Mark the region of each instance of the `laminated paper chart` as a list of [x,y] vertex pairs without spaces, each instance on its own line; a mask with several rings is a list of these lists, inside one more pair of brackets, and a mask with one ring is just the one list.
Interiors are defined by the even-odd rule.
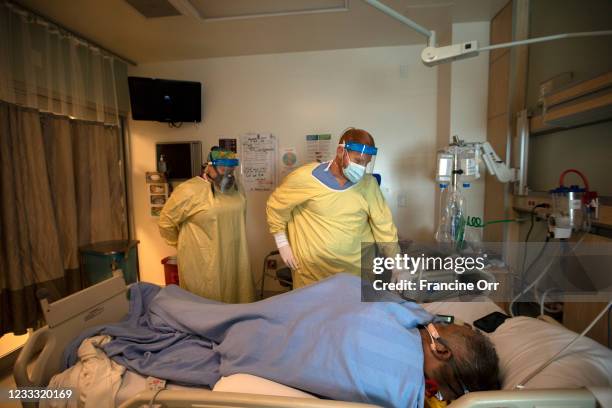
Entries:
[[272,191],[276,186],[276,164],[277,140],[275,136],[271,134],[253,134],[246,134],[241,137],[240,147],[241,147],[240,157],[242,164],[242,174],[244,186],[247,191]]
[[293,147],[281,149],[281,155],[280,166],[281,164],[280,173],[280,180],[282,180],[290,173],[297,168],[298,162],[297,153],[296,148]]
[[307,162],[318,162],[320,163],[328,161],[332,159],[331,142],[331,134],[318,134],[314,135],[306,135],[307,155]]
[[165,174],[160,172],[146,172],[146,181],[150,210],[150,216],[155,217],[159,217],[160,213],[168,198],[168,186]]

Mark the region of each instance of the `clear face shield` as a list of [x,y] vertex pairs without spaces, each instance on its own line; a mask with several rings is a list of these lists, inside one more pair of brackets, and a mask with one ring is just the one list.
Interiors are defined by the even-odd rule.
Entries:
[[365,168],[365,173],[369,174],[373,173],[377,152],[377,148],[369,145],[365,145],[357,142],[350,141],[339,145],[343,147],[351,162],[359,166]]
[[223,193],[231,192],[238,189],[240,171],[238,170],[239,160],[234,158],[221,158],[217,159],[214,159],[207,164],[212,165],[217,175],[213,179],[216,188],[218,189]]

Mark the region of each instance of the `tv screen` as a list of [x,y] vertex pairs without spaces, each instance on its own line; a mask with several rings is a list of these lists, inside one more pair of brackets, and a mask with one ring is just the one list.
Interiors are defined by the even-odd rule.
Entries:
[[201,83],[196,82],[137,77],[128,77],[129,88],[132,116],[133,120],[145,120],[165,122],[201,122]]

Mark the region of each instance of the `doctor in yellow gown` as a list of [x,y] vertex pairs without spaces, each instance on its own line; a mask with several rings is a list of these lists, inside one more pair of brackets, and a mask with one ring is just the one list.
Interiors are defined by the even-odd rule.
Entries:
[[344,272],[359,275],[361,271],[361,243],[391,243],[385,248],[393,248],[395,254],[398,238],[391,212],[374,177],[366,172],[366,167],[372,163],[376,150],[372,136],[365,130],[350,128],[341,136],[336,156],[331,162],[307,164],[290,173],[267,200],[267,218],[270,232],[273,234],[282,259],[293,271],[293,288],[302,287],[337,273]]
[[160,233],[168,244],[177,248],[180,286],[193,293],[207,298],[229,303],[250,302],[255,299],[254,285],[250,267],[246,234],[246,198],[234,174],[238,161],[233,153],[213,148],[209,156],[209,161],[202,175],[191,179],[179,185],[173,192],[161,212],[158,224]]

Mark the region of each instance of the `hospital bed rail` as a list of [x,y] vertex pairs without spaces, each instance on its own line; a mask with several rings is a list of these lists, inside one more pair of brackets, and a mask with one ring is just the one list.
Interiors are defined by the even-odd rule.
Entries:
[[[54,302],[50,303],[44,298],[40,300],[41,306],[47,325],[33,332],[23,347],[13,367],[13,374],[17,387],[43,387],[47,386],[52,376],[62,371],[63,364],[62,360],[64,351],[68,344],[89,327],[120,321],[129,312],[129,305],[127,297],[127,287],[121,271],[115,271],[113,277]],[[36,403],[22,402],[24,408],[35,407]]]
[[[139,408],[152,402],[164,408],[192,407],[197,408],[347,408],[373,408],[378,406],[366,404],[337,401],[302,398],[270,396],[255,394],[210,391],[206,390],[163,390],[158,393],[154,391],[146,391],[139,393],[118,407],[121,408]],[[453,408],[563,408],[595,408],[599,406],[593,394],[585,388],[571,390],[567,389],[498,391],[473,392],[463,396],[449,405]]]
[[159,391],[144,391],[137,394],[119,406],[119,408],[140,408],[149,404],[169,408],[189,407],[198,408],[318,408],[380,408],[379,406],[361,403],[307,398],[274,396],[234,392],[225,392],[205,390],[161,390]]
[[594,408],[598,406],[595,397],[592,392],[584,388],[577,389],[545,389],[523,390],[506,390],[494,391],[472,392],[465,395],[450,405],[453,408],[541,408],[547,407],[554,408]]

